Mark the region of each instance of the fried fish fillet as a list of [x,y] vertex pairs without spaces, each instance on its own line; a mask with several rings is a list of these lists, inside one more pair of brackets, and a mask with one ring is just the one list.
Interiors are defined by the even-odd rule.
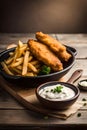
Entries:
[[51,50],[55,52],[61,60],[62,61],[68,61],[70,59],[71,55],[72,54],[70,54],[66,51],[66,47],[63,45],[57,40],[48,35],[41,32],[37,32],[36,35],[37,40],[44,43],[45,45],[49,46]]
[[53,52],[50,51],[52,50],[48,50],[50,49],[45,45],[32,39],[31,38],[28,42],[29,47],[32,52],[34,56],[36,56],[37,59],[41,61],[45,64],[51,67],[53,69],[51,70],[58,71],[63,69],[63,65],[59,59],[58,60],[58,56],[57,58]]

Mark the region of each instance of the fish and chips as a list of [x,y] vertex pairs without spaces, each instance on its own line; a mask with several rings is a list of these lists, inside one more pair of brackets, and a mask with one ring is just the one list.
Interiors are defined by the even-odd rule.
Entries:
[[[67,61],[71,58],[71,54],[68,53],[65,46],[60,43],[60,42],[48,35],[41,32],[36,32],[36,40],[30,39],[29,39],[27,43],[23,43],[20,41],[19,41],[17,46],[16,44],[14,51],[9,53],[9,58],[5,60],[2,62],[1,63],[2,66],[4,71],[8,74],[10,75],[25,76],[38,76],[41,71],[42,66],[46,65],[45,66],[45,70],[50,68],[46,68],[46,66],[51,68],[51,72],[56,72],[62,70],[63,70],[63,62],[69,62]],[[7,49],[12,47],[10,46]]]

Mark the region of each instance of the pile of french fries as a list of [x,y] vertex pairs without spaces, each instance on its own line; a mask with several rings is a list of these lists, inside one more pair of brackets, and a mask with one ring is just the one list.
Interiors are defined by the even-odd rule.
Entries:
[[30,50],[27,43],[24,44],[20,41],[19,41],[17,46],[16,47],[15,51],[14,52],[10,52],[9,54],[10,56],[9,58],[5,60],[1,63],[3,67],[3,70],[8,74],[12,75],[16,75],[21,76],[19,75],[24,76],[37,76],[39,72],[41,65],[40,61],[39,61],[34,57],[30,51]]

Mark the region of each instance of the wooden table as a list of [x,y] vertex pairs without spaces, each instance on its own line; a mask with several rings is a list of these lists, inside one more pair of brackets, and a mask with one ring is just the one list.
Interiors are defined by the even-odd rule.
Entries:
[[[87,128],[87,105],[82,108],[76,113],[70,117],[66,120],[63,120],[56,118],[49,117],[47,118],[43,115],[34,112],[29,110],[24,107],[9,94],[4,90],[0,87],[0,129],[7,129],[5,128],[14,129],[36,129],[51,129],[56,128],[54,129],[60,128],[64,129],[68,127],[69,128],[75,128],[79,127],[85,129]],[[78,55],[77,53],[75,64],[69,72],[64,77],[65,81],[67,80],[76,69],[83,69],[83,74],[80,80],[83,79],[87,78],[87,34],[49,34],[55,38],[60,40],[61,42],[62,43],[73,47],[77,49]],[[8,44],[18,42],[16,41],[20,40],[23,42],[28,42],[26,41],[30,38],[34,38],[35,37],[34,34],[0,34],[0,52],[4,50]],[[81,91],[81,93],[79,99],[80,100],[82,100],[84,97],[87,101],[87,91]],[[76,114],[81,113],[81,115],[79,118]]]

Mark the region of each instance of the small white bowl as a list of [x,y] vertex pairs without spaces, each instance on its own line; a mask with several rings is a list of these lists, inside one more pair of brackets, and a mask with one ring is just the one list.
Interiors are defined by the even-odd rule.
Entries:
[[86,86],[87,79],[85,79],[80,81],[79,81],[78,85],[80,89],[85,90],[87,91],[87,84]]

